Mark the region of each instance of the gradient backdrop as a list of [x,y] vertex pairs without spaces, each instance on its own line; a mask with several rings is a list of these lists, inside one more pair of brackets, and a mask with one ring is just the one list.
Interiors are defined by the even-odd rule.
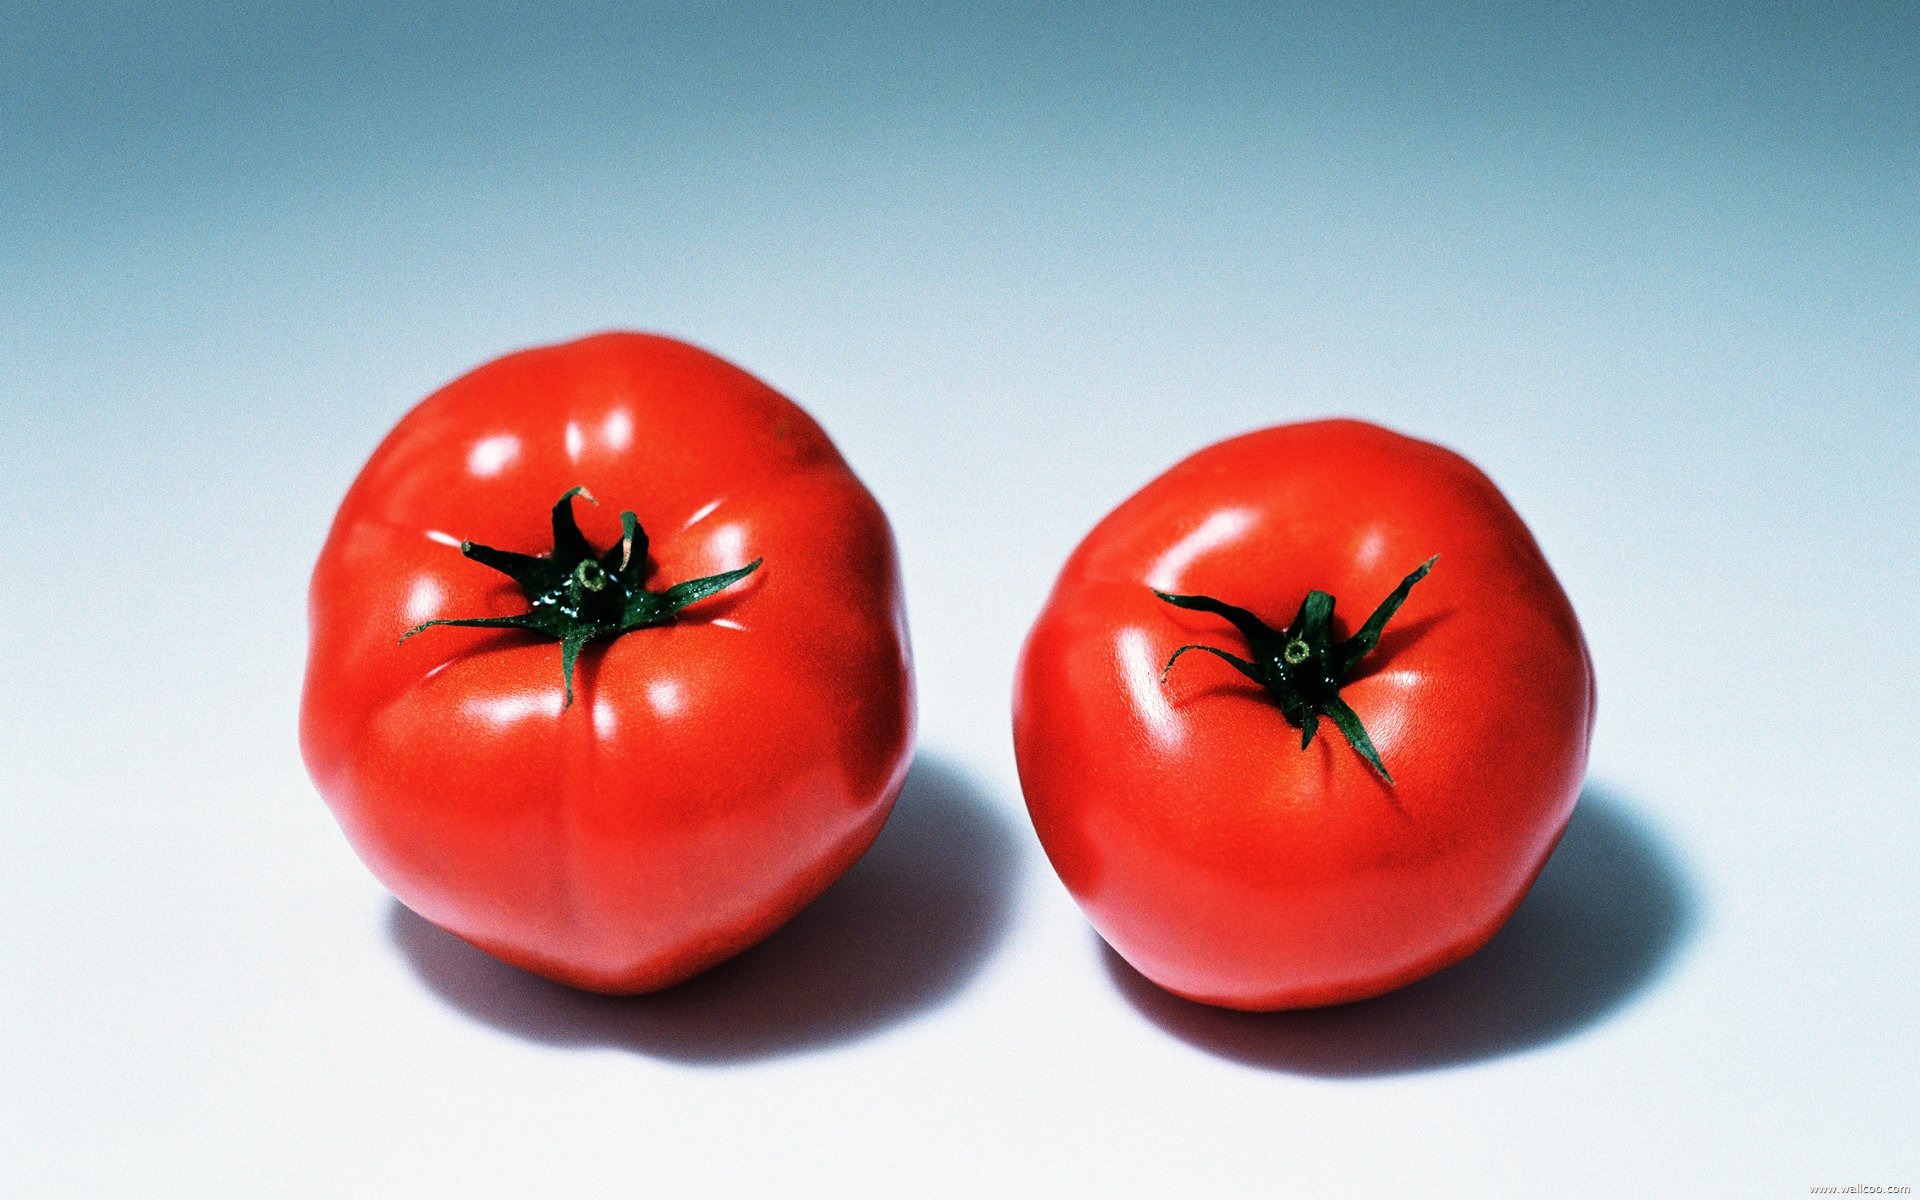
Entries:
[[[1912,6],[1368,7],[578,5],[550,20],[522,6],[14,4],[0,8],[0,1190],[10,1196],[761,1195],[1792,1195],[1821,1184],[1919,1185],[1915,591],[1920,590],[1920,16]],[[892,514],[903,549],[924,706],[923,751],[894,823],[865,864],[785,934],[690,989],[640,1003],[591,1002],[499,968],[395,908],[352,856],[299,767],[294,736],[307,574],[335,504],[384,430],[432,387],[504,350],[610,327],[670,331],[735,358],[814,411]],[[1107,508],[1191,449],[1249,427],[1329,413],[1356,414],[1452,445],[1485,466],[1531,523],[1586,623],[1602,686],[1592,788],[1536,894],[1483,956],[1394,998],[1327,1013],[1240,1019],[1167,1001],[1102,952],[1030,839],[1005,717],[1014,653],[1061,559]]]

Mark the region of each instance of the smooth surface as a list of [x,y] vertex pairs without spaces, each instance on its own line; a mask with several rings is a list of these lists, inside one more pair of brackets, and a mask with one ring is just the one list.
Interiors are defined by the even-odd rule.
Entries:
[[[1914,783],[1920,342],[1920,33],[1898,5],[1764,19],[1647,9],[1413,18],[1391,11],[1230,9],[1192,20],[1117,7],[1042,18],[1021,9],[583,9],[559,26],[496,10],[331,6],[302,14],[41,5],[0,16],[0,805],[0,1192],[9,1196],[1034,1195],[1796,1195],[1815,1185],[1920,1185]],[[720,350],[811,410],[887,508],[900,540],[921,691],[923,755],[872,855],[777,939],[688,989],[636,1005],[572,995],[500,969],[401,914],[355,859],[300,767],[294,741],[307,572],[352,474],[409,403],[501,351],[617,326],[661,329]],[[1486,468],[1531,525],[1580,614],[1604,689],[1588,787],[1562,847],[1508,929],[1460,968],[1371,1004],[1274,1022],[1172,1003],[1111,962],[1032,844],[1014,786],[1007,709],[1015,651],[1063,558],[1100,513],[1198,446],[1253,427],[1343,411],[1444,443]]]
[[[764,939],[842,875],[878,836],[910,766],[914,713],[898,553],[882,510],[805,412],[738,367],[679,340],[614,332],[512,354],[478,367],[421,402],[384,438],[343,501],[313,573],[300,731],[307,772],[366,865],[409,910],[503,960],[558,982],[608,994],[646,994],[680,982]],[[562,649],[569,631],[435,626],[427,622],[525,615],[532,600],[598,622],[589,644]],[[625,629],[634,592],[660,594],[742,569],[751,573],[663,622]],[[590,564],[603,573],[552,598],[553,583]]]
[[[1572,608],[1530,533],[1492,482],[1458,454],[1362,421],[1332,420],[1278,425],[1208,446],[1156,477],[1100,521],[1071,554],[1020,652],[1013,693],[1013,736],[1019,779],[1037,838],[1059,877],[1111,949],[1150,980],[1192,1001],[1252,1011],[1312,1008],[1373,998],[1437,972],[1480,948],[1514,912],[1563,833],[1583,785],[1595,709],[1592,664]],[[1372,652],[1334,669],[1303,655],[1292,679],[1327,678],[1391,776],[1388,782],[1318,707],[1311,728],[1293,724],[1263,671],[1283,662],[1288,637],[1344,643],[1415,566],[1438,564],[1412,585]],[[1177,608],[1162,596],[1207,597],[1232,607],[1224,613]],[[1185,652],[1196,646],[1259,662],[1255,682],[1222,658]],[[1306,599],[1316,588],[1331,601],[1309,635]]]

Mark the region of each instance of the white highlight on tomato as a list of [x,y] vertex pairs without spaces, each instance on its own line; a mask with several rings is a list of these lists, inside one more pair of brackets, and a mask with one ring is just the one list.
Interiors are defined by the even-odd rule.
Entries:
[[1147,576],[1148,585],[1160,591],[1177,592],[1182,588],[1181,577],[1188,567],[1201,556],[1224,547],[1239,538],[1253,525],[1257,515],[1249,508],[1232,508],[1214,512],[1190,533],[1173,544],[1154,563]]
[[566,450],[570,460],[577,463],[584,448],[585,440],[584,434],[577,422],[569,421],[564,432]]
[[663,719],[671,719],[685,711],[687,704],[685,691],[676,680],[664,679],[650,684],[647,689],[648,700],[656,715]]
[[728,523],[717,528],[706,540],[706,548],[712,564],[712,573],[736,568],[745,564],[746,529],[738,523]]
[[446,594],[437,579],[424,576],[415,580],[408,593],[404,609],[408,623],[416,625],[436,617],[440,613]]
[[1370,571],[1380,566],[1384,558],[1388,542],[1386,531],[1378,526],[1369,529],[1356,548],[1353,558],[1354,566],[1361,571]]
[[521,440],[514,434],[501,434],[485,438],[475,443],[469,453],[467,462],[469,473],[481,477],[492,477],[498,475],[521,451]]
[[715,499],[697,510],[683,525],[682,530],[690,528],[706,518],[719,508],[724,499]]
[[613,411],[606,417],[602,427],[602,436],[609,450],[617,452],[626,450],[631,443],[633,434],[633,420],[629,411],[622,408]]
[[1138,714],[1149,737],[1164,749],[1175,749],[1183,743],[1184,736],[1167,695],[1161,676],[1164,663],[1158,658],[1152,638],[1145,629],[1136,626],[1123,629],[1118,636],[1118,654],[1123,678],[1132,702],[1132,708]]
[[618,723],[616,708],[606,697],[596,696],[593,704],[592,719],[595,733],[603,739],[612,738],[617,731]]
[[557,681],[551,689],[539,694],[513,695],[470,699],[466,706],[469,712],[499,729],[504,729],[519,721],[535,717],[557,717],[564,706],[564,692]]

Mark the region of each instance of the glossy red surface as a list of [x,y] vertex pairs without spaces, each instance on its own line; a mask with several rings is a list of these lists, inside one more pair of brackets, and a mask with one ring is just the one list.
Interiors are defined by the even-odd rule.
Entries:
[[[1035,827],[1058,874],[1105,939],[1147,978],[1189,999],[1254,1011],[1330,1004],[1387,992],[1459,960],[1483,944],[1516,908],[1567,824],[1583,779],[1596,699],[1590,659],[1573,610],[1523,522],[1482,472],[1450,451],[1356,421],[1328,421],[1271,428],[1208,447],[1157,478],[1103,519],[1068,560],[1024,648],[1015,684],[1014,733],[1020,776]],[[1161,669],[1177,646],[1198,641],[1244,653],[1244,640],[1221,618],[1168,606],[1149,590],[1216,596],[1283,628],[1311,588],[1336,596],[1336,633],[1346,637],[1408,572],[1435,553],[1440,557],[1343,690],[1397,781],[1388,787],[1327,722],[1307,750],[1265,691],[1209,655],[1188,655],[1164,682]]]
[[[664,988],[745,948],[780,926],[856,860],[880,830],[905,774],[913,734],[913,694],[896,551],[886,517],[809,415],[747,373],[701,350],[660,336],[608,334],[506,356],[453,382],[410,412],[378,448],[343,502],[312,577],[310,654],[300,721],[307,768],[363,861],[409,908],[504,960],[581,988],[624,993]],[[765,559],[751,577],[685,610],[675,623],[590,644],[577,666],[575,703],[564,710],[559,644],[519,631],[436,627],[400,644],[401,633],[426,620],[520,613],[527,603],[513,581],[461,556],[461,539],[536,555],[552,548],[548,509],[571,486],[585,485],[601,504],[575,503],[581,527],[598,548],[618,541],[620,510],[633,509],[652,540],[650,590]]]

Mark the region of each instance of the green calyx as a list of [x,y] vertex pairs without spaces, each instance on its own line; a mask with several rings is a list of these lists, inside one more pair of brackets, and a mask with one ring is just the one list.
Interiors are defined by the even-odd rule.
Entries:
[[463,541],[459,549],[466,557],[509,576],[522,588],[529,606],[525,613],[506,616],[426,621],[401,635],[402,642],[428,628],[438,626],[522,629],[552,638],[561,644],[567,707],[572,704],[574,667],[582,647],[595,640],[672,622],[681,610],[730,586],[761,566],[760,558],[736,570],[690,580],[656,593],[645,589],[648,540],[633,511],[621,513],[623,532],[620,542],[603,552],[595,551],[576,524],[571,501],[576,495],[597,504],[585,487],[574,487],[562,495],[551,511],[554,550],[546,556],[533,556]]
[[1289,723],[1302,731],[1301,750],[1310,745],[1323,715],[1334,723],[1355,750],[1390,785],[1393,781],[1355,711],[1340,697],[1340,689],[1359,662],[1377,646],[1383,629],[1438,558],[1436,554],[1407,576],[1352,637],[1335,642],[1331,624],[1336,598],[1318,589],[1308,593],[1292,623],[1285,630],[1274,630],[1249,611],[1206,596],[1154,593],[1163,601],[1182,608],[1213,613],[1231,622],[1245,637],[1252,657],[1247,660],[1210,645],[1192,644],[1177,648],[1162,673],[1163,682],[1180,656],[1197,649],[1220,658],[1268,691]]

